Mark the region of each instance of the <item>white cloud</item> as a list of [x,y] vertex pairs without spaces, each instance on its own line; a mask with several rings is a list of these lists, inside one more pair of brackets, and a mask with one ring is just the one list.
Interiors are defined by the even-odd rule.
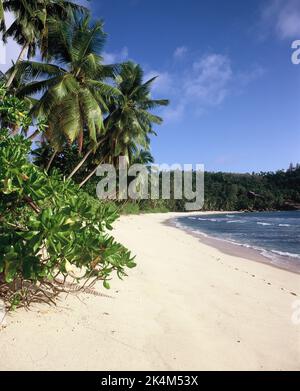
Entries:
[[259,65],[254,65],[252,68],[243,72],[239,72],[237,75],[237,81],[240,86],[243,87],[247,86],[247,85],[256,80],[262,77],[266,72],[266,70],[262,67]]
[[171,105],[163,109],[161,114],[163,118],[166,123],[178,121],[183,117],[185,110],[185,106],[184,102],[180,102],[175,106]]
[[184,57],[188,51],[187,47],[183,46],[179,47],[177,47],[176,50],[175,50],[173,55],[175,59],[180,59]]
[[268,4],[263,8],[261,20],[262,26],[265,31],[272,30],[282,39],[299,38],[300,34],[300,0],[269,0]]
[[112,64],[122,62],[127,60],[129,55],[129,52],[127,47],[123,47],[123,49],[119,52],[103,52],[102,55],[105,64]]
[[183,101],[191,101],[196,100],[198,104],[207,106],[209,105],[213,106],[222,103],[229,91],[229,85],[233,75],[230,59],[226,56],[219,54],[210,54],[200,58],[195,61],[187,68],[180,72],[175,73],[154,71],[148,72],[144,79],[147,80],[155,76],[159,76],[153,85],[153,93],[156,95],[172,95],[176,97],[180,96]]
[[158,77],[153,86],[153,93],[156,98],[169,98],[171,102],[170,106],[165,108],[161,109],[160,113],[166,122],[180,121],[187,112],[196,116],[200,116],[204,113],[222,104],[229,96],[243,93],[246,87],[251,83],[264,75],[264,69],[257,64],[243,71],[234,68],[231,60],[228,55],[217,53],[210,53],[196,59],[188,66],[183,69],[178,69],[172,72],[152,71],[148,72],[145,76],[145,81],[157,75]]
[[144,79],[145,82],[153,78],[153,77],[157,77],[153,84],[152,91],[155,95],[172,94],[174,91],[174,81],[172,75],[168,72],[161,72],[153,70],[151,70],[145,74]]
[[91,7],[91,1],[89,0],[75,0],[75,4],[76,3],[80,5],[84,6],[90,9]]
[[198,103],[205,105],[209,105],[213,106],[221,104],[227,95],[228,95],[230,87],[230,83],[233,77],[233,73],[230,60],[228,57],[220,54],[211,54],[202,57],[201,59],[193,63],[192,70],[186,79],[184,85],[185,95],[191,99],[197,99]]

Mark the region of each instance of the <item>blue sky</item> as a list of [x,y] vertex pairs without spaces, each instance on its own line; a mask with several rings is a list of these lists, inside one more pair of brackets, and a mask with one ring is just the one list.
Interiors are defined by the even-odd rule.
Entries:
[[104,55],[106,62],[117,62],[131,59],[141,64],[145,70],[145,77],[160,76],[153,90],[154,97],[171,99],[171,105],[160,112],[166,121],[157,130],[159,136],[152,141],[152,151],[157,163],[205,163],[206,170],[244,172],[276,170],[288,167],[289,163],[300,161],[300,117],[299,113],[300,95],[300,67],[291,63],[291,43],[296,39],[300,39],[300,0],[226,0],[113,0],[107,1],[91,0],[90,5],[94,18],[104,18],[105,30],[109,35]]

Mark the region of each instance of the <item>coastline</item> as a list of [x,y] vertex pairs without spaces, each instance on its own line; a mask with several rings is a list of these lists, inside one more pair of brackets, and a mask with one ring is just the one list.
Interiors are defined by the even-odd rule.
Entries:
[[[176,217],[171,218],[165,222],[165,224],[183,230],[188,234],[198,238],[202,243],[215,248],[225,254],[237,257],[245,258],[251,261],[260,262],[279,269],[289,271],[295,273],[300,274],[300,263],[299,265],[290,257],[277,255],[272,258],[266,255],[267,251],[266,250],[244,245],[242,243],[234,242],[220,238],[216,236],[211,236],[199,230],[193,230],[187,226],[183,226],[175,220],[181,216]],[[228,212],[198,212],[200,216],[209,215],[209,216],[213,215],[228,214]],[[198,216],[196,212],[189,215],[187,214],[183,217],[194,216]],[[231,212],[229,213],[240,214],[244,212]]]
[[112,289],[108,293],[112,298],[97,297],[84,294],[61,296],[56,308],[36,304],[31,311],[20,310],[7,316],[7,327],[0,331],[0,369],[5,370],[211,370],[300,370],[300,325],[292,322],[293,306],[300,298],[300,275],[258,262],[252,262],[245,258],[226,254],[179,229],[165,224],[167,220],[186,214],[171,213],[133,216],[122,216],[115,226],[113,233],[116,239],[131,249],[136,256],[137,266],[123,282],[115,278],[111,283]]

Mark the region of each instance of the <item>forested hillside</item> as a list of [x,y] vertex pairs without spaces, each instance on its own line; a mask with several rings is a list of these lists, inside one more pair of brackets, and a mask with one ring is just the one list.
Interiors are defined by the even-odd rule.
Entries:
[[295,167],[291,167],[286,171],[282,171],[253,174],[210,173],[205,173],[205,209],[210,210],[247,210],[290,209],[300,208],[300,166]]
[[[233,210],[245,210],[249,211],[256,210],[289,210],[300,209],[300,168],[298,164],[295,168],[291,166],[288,170],[282,170],[275,172],[248,173],[244,174],[217,172],[205,172],[205,197],[204,210],[212,211]],[[138,202],[127,201],[124,206],[121,202],[116,204],[127,212],[131,213],[159,211],[184,211],[186,200],[174,200],[171,196],[171,200],[142,200]],[[94,177],[85,188],[90,194],[95,196],[97,183],[100,178]],[[172,175],[171,177],[171,189],[174,188]]]

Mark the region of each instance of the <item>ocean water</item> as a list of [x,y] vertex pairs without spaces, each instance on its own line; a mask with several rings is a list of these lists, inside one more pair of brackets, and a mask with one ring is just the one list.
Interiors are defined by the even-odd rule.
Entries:
[[273,261],[286,259],[300,269],[300,211],[282,211],[280,212],[237,213],[234,213],[185,217],[176,219],[177,226],[186,229],[195,233],[201,233],[211,237],[224,240],[233,244],[255,249],[267,258]]

